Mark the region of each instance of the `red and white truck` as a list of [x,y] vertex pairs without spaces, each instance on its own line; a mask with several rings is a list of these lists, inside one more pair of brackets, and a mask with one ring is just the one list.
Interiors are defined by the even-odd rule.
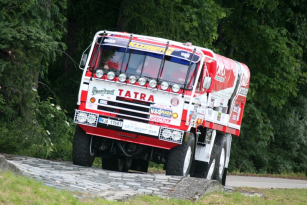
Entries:
[[73,163],[78,165],[92,166],[95,157],[102,157],[102,168],[117,171],[123,171],[134,170],[147,172],[149,161],[163,164],[167,175],[179,175],[215,179],[225,184],[226,176],[230,154],[232,135],[239,135],[246,98],[249,86],[250,74],[248,67],[244,64],[219,55],[208,49],[194,46],[190,43],[183,43],[155,37],[131,34],[123,32],[101,31],[95,34],[92,44],[85,50],[81,58],[80,67],[83,71],[78,98],[78,108],[75,112],[74,121],[77,125],[73,143]]

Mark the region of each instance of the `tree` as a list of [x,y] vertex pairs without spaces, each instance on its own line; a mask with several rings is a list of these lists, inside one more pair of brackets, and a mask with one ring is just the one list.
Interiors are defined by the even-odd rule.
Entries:
[[[43,120],[39,120],[40,107],[46,104],[47,101],[40,100],[36,92],[39,85],[43,85],[38,78],[43,78],[48,72],[49,63],[55,60],[59,50],[66,46],[60,41],[62,36],[66,31],[64,25],[66,19],[62,12],[66,6],[65,0],[52,1],[40,0],[27,0],[23,1],[13,0],[2,0],[0,3],[0,88],[0,149],[4,152],[16,152],[22,148],[24,149],[23,145],[31,146],[34,141],[38,141],[48,137],[46,130],[47,117]],[[62,124],[66,115],[62,114]],[[50,146],[50,142],[45,144]]]

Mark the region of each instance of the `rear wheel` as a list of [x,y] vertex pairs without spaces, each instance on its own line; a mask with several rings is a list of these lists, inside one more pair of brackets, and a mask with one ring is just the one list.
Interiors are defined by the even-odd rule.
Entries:
[[195,167],[193,175],[190,176],[194,177],[210,179],[214,179],[217,180],[224,185],[225,185],[226,177],[225,160],[226,162],[226,138],[224,134],[217,133],[213,147],[209,163],[199,161],[195,161]]
[[214,148],[213,148],[216,155],[216,162],[215,169],[213,177],[213,179],[217,180],[221,183],[223,184],[223,176],[225,177],[224,181],[226,180],[226,176],[224,176],[224,174],[226,170],[225,168],[227,144],[225,135],[223,134],[217,134],[214,146]]
[[76,127],[73,143],[73,155],[72,153],[73,163],[76,165],[86,166],[91,167],[93,164],[95,157],[95,153],[92,148],[92,146],[93,136],[89,135],[87,135],[83,129],[78,125]]
[[193,133],[190,133],[189,136],[188,140],[182,143],[182,145],[175,147],[174,148],[170,150],[167,160],[166,171],[166,175],[167,175],[188,176],[190,171],[191,165],[193,160],[193,156],[195,143],[195,138]]

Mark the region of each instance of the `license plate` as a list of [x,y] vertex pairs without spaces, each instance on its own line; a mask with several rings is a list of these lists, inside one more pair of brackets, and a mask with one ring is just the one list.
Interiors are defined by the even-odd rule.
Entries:
[[99,121],[99,123],[110,125],[115,126],[121,127],[123,126],[123,122],[122,121],[114,120],[106,118],[101,118],[100,116]]

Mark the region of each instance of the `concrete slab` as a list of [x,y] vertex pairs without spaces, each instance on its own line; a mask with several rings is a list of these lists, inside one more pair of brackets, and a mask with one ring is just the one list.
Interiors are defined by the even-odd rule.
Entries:
[[173,198],[182,199],[187,199],[192,201],[196,201],[200,198],[205,194],[215,191],[223,191],[223,187],[218,181],[198,178],[186,177],[181,180],[170,192],[169,197]]

